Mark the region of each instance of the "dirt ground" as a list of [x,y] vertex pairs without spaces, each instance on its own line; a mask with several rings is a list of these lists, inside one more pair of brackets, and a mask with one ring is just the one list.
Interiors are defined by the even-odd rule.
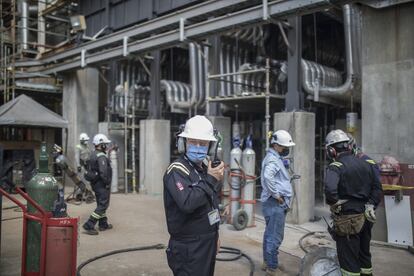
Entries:
[[[78,265],[91,257],[110,251],[118,249],[159,244],[167,244],[168,236],[165,221],[162,198],[145,195],[135,195],[113,194],[111,200],[111,206],[107,213],[110,221],[114,226],[113,230],[101,233],[97,236],[90,236],[81,232],[79,236],[78,249]],[[158,275],[172,275],[168,267],[164,249],[150,251],[124,253],[101,259],[90,264],[82,270],[82,276],[129,275],[139,276]],[[0,276],[13,276],[20,275],[22,219],[6,219],[22,216],[13,209],[5,209],[3,213],[2,236],[2,243],[0,265]],[[253,259],[255,266],[255,275],[265,275],[260,269],[262,258],[262,246],[261,241],[264,229],[263,220],[258,219],[255,227],[249,228],[242,231],[235,231],[231,225],[222,225],[220,229],[221,245],[231,247],[239,248]],[[414,268],[414,256],[404,250],[385,247],[373,246],[374,275],[378,276],[399,275],[411,275]],[[286,269],[286,275],[297,275],[299,271],[301,258],[305,255],[298,245],[299,239],[306,233],[305,226],[286,226],[285,233],[285,240],[281,248],[280,261]],[[249,263],[244,259],[230,262],[217,262],[215,275],[249,275]],[[94,204],[82,204],[81,206],[69,205],[69,214],[74,217],[79,217],[82,225],[94,208]],[[4,199],[3,208],[13,205],[10,201]]]

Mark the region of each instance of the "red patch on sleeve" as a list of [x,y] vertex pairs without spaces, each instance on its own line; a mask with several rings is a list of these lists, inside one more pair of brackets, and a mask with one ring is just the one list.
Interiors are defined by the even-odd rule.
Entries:
[[176,186],[180,191],[184,190],[184,187],[181,182],[177,182],[176,185]]

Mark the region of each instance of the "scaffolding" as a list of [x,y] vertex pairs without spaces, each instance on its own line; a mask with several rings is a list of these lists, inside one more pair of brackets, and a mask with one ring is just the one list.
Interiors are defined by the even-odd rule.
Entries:
[[16,33],[15,29],[16,23],[16,9],[15,0],[8,1],[0,0],[0,13],[1,17],[0,22],[0,36],[1,58],[1,90],[5,91],[3,92],[3,103],[15,98],[15,88],[14,84],[15,80],[15,74],[16,48]]
[[[271,69],[270,65],[270,61],[267,57],[265,67],[251,70],[241,71],[223,74],[211,75],[207,75],[207,91],[209,91],[210,83],[212,80],[242,85],[248,87],[258,87],[253,85],[247,83],[236,81],[226,79],[226,77],[232,76],[249,75],[247,74],[264,73],[265,75],[265,84],[264,91],[257,91],[253,92],[249,91],[243,91],[237,95],[229,96],[228,97],[218,96],[212,97],[208,96],[206,100],[207,102],[207,114],[209,114],[210,106],[211,103],[216,103],[231,104],[238,105],[239,103],[248,101],[250,103],[255,100],[260,102],[265,101],[265,129],[266,133],[264,138],[266,142],[266,151],[269,147],[269,139],[266,137],[270,130],[270,107],[271,101],[279,100],[284,100],[285,96],[280,94],[270,94],[270,73]],[[259,88],[263,89],[263,87],[259,87]]]
[[[67,17],[71,12],[70,1],[63,0],[53,1],[41,0],[37,1],[21,0],[0,0],[0,72],[1,78],[0,87],[1,99],[2,103],[8,102],[16,97],[16,93],[21,90],[32,90],[28,86],[29,82],[19,82],[18,79],[27,79],[39,77],[46,78],[51,77],[37,73],[24,72],[20,70],[16,70],[16,63],[27,58],[39,57],[46,52],[45,49],[55,49],[56,45],[47,45],[46,40],[47,36],[58,39],[51,39],[58,41],[64,40],[68,41],[70,28],[69,25],[63,27],[64,33],[49,31],[61,24],[63,19],[68,24],[70,23],[69,18],[65,19],[55,15],[50,15],[51,11],[57,12],[56,6],[61,9],[61,13]],[[46,91],[37,83],[32,88],[33,91]],[[24,83],[26,87],[20,87],[18,83]],[[46,17],[50,21],[46,25]]]

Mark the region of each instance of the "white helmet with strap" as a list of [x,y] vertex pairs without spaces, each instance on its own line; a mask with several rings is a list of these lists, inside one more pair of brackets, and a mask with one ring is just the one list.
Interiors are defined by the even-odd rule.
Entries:
[[339,129],[335,129],[337,130],[333,130],[327,134],[325,141],[326,142],[326,146],[331,146],[335,144],[343,142],[347,142],[347,144],[350,140],[349,136],[343,131]]
[[89,137],[86,133],[81,133],[79,137],[79,140],[82,141],[89,141],[90,138]]
[[291,136],[287,131],[283,130],[278,130],[272,134],[270,142],[271,146],[273,144],[277,144],[284,147],[290,147],[295,146],[295,143],[293,141]]
[[92,143],[96,146],[102,144],[108,144],[112,142],[107,138],[107,136],[103,134],[96,134],[93,139],[93,142]]
[[216,142],[217,140],[215,136],[214,135],[214,131],[212,123],[204,116],[196,115],[188,120],[185,125],[184,131],[178,135],[180,137],[193,139],[209,141]]

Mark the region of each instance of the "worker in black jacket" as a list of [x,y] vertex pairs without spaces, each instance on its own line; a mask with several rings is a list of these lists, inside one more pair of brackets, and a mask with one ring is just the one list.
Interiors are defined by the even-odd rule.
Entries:
[[326,202],[331,206],[331,210],[334,221],[334,226],[338,257],[341,268],[342,275],[372,275],[372,267],[370,249],[371,231],[375,218],[375,209],[380,202],[382,190],[381,185],[374,166],[366,160],[358,157],[353,153],[349,138],[342,130],[333,130],[326,136],[326,147],[327,155],[333,162],[328,166],[325,177],[325,188]]
[[179,134],[177,145],[182,156],[169,165],[164,176],[164,204],[168,230],[170,238],[166,252],[169,266],[175,276],[193,275],[202,276],[209,276],[214,275],[215,259],[219,245],[218,231],[220,218],[218,210],[218,193],[221,188],[221,182],[223,178],[224,166],[223,162],[213,169],[211,162],[205,163],[209,150],[213,148],[216,141],[211,122],[203,116],[195,116],[187,121],[184,131]]
[[113,228],[112,224],[108,224],[108,220],[106,215],[106,211],[109,207],[110,195],[110,188],[112,177],[112,170],[109,159],[106,154],[107,146],[111,141],[103,134],[96,134],[93,139],[93,143],[95,146],[95,150],[91,155],[88,164],[87,172],[85,174],[85,179],[89,181],[96,197],[97,207],[91,215],[86,223],[84,223],[83,227],[87,234],[94,235],[98,235],[98,231],[94,228],[97,221],[101,232]]

